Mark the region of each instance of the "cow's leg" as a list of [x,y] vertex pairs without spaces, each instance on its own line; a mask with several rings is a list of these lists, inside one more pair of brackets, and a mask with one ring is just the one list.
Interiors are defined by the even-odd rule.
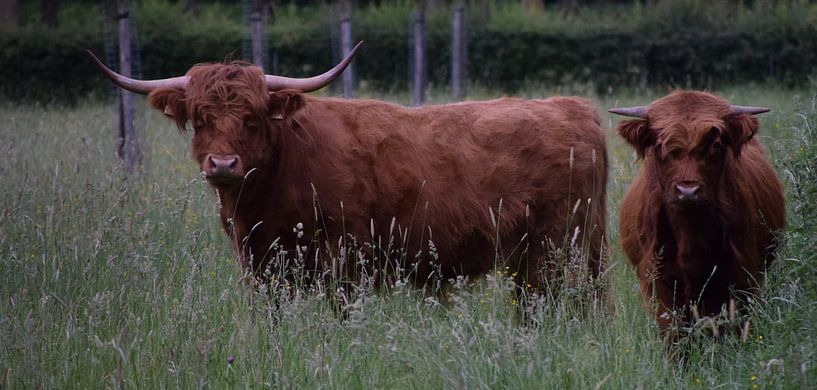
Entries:
[[558,296],[562,287],[563,271],[562,257],[563,253],[559,251],[561,239],[557,243],[550,237],[563,237],[563,228],[550,224],[542,227],[529,223],[503,239],[505,250],[503,254],[504,262],[499,271],[511,277],[515,283],[515,301],[519,306],[520,319],[524,323],[534,325],[533,317],[538,305],[548,301],[552,302]]

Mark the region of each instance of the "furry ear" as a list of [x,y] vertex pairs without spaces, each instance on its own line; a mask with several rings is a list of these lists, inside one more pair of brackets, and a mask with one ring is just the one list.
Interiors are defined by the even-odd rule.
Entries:
[[752,139],[759,129],[759,121],[756,116],[748,114],[739,114],[725,118],[728,127],[725,133],[725,141],[733,150],[735,156],[739,156],[741,150],[744,145]]
[[269,92],[269,99],[268,112],[272,119],[283,119],[289,117],[303,107],[304,101],[303,97],[300,93],[292,91],[278,91],[274,92]]
[[162,112],[168,118],[174,120],[181,131],[184,131],[188,120],[185,103],[185,94],[184,90],[165,88],[161,88],[150,92],[148,99],[148,103],[154,108]]
[[646,153],[646,150],[656,142],[656,137],[653,131],[650,129],[648,121],[645,119],[635,119],[633,120],[627,120],[620,123],[617,130],[618,134],[629,144],[636,150],[638,157],[643,159]]

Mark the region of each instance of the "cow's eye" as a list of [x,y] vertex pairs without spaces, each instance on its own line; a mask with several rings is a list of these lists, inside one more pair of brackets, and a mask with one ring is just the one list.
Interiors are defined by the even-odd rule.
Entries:
[[653,149],[653,153],[654,155],[659,161],[663,159],[662,151],[663,149],[663,145],[660,143],[658,143],[654,145]]
[[677,148],[670,150],[669,155],[674,159],[678,159],[682,157],[682,150],[678,148]]
[[718,156],[722,154],[724,150],[725,150],[723,144],[719,141],[717,141],[712,144],[711,149],[711,153],[714,155]]
[[203,123],[201,122],[195,121],[197,122],[192,122],[192,130],[195,132],[197,132],[201,130],[203,126]]

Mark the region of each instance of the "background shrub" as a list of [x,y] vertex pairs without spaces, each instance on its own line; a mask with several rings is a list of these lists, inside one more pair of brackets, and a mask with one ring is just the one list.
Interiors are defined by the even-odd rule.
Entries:
[[[587,7],[568,12],[553,7],[537,13],[526,12],[517,2],[498,1],[475,4],[468,11],[468,81],[512,94],[526,84],[558,86],[574,83],[591,84],[598,92],[624,87],[675,87],[710,88],[748,82],[780,83],[792,87],[809,83],[817,64],[817,5],[802,1],[752,2],[752,7],[730,2],[706,2],[698,0],[660,1],[649,7],[637,3]],[[61,12],[62,25],[57,30],[47,30],[34,18],[23,18],[20,28],[0,34],[0,95],[7,99],[64,100],[104,91],[105,85],[82,51],[88,47],[102,54],[105,41],[115,41],[115,37],[103,37],[101,12],[90,2],[82,6],[64,6]],[[146,79],[181,74],[194,64],[240,58],[244,30],[240,5],[201,3],[195,12],[185,12],[183,2],[151,0],[139,3],[134,13],[141,53],[141,72]],[[409,83],[411,2],[385,2],[381,5],[364,5],[352,12],[354,39],[367,41],[365,49],[356,61],[358,79],[373,90],[390,91],[406,89]],[[338,58],[336,30],[337,15],[331,5],[298,6],[287,4],[275,6],[273,20],[266,32],[271,58],[277,58],[269,70],[288,76],[305,76],[328,69]],[[449,83],[451,7],[441,6],[427,11],[428,79],[432,85],[443,86]]]

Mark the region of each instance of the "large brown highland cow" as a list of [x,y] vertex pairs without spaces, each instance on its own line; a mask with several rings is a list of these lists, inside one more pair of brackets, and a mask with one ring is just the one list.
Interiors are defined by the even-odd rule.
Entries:
[[354,275],[364,269],[371,274],[398,266],[422,286],[435,272],[443,279],[484,274],[500,262],[521,283],[542,288],[558,249],[583,250],[590,276],[599,276],[605,244],[605,193],[608,169],[604,135],[596,107],[588,100],[568,97],[539,100],[504,99],[413,108],[406,108],[381,101],[322,98],[304,94],[329,84],[347,66],[354,52],[340,64],[323,75],[303,80],[264,75],[260,68],[237,63],[196,65],[185,76],[162,80],[144,81],[125,78],[96,63],[116,84],[131,91],[149,95],[149,104],[172,119],[182,131],[192,124],[192,155],[220,199],[222,224],[244,266],[262,278],[266,271],[286,275],[297,264],[314,275]]

